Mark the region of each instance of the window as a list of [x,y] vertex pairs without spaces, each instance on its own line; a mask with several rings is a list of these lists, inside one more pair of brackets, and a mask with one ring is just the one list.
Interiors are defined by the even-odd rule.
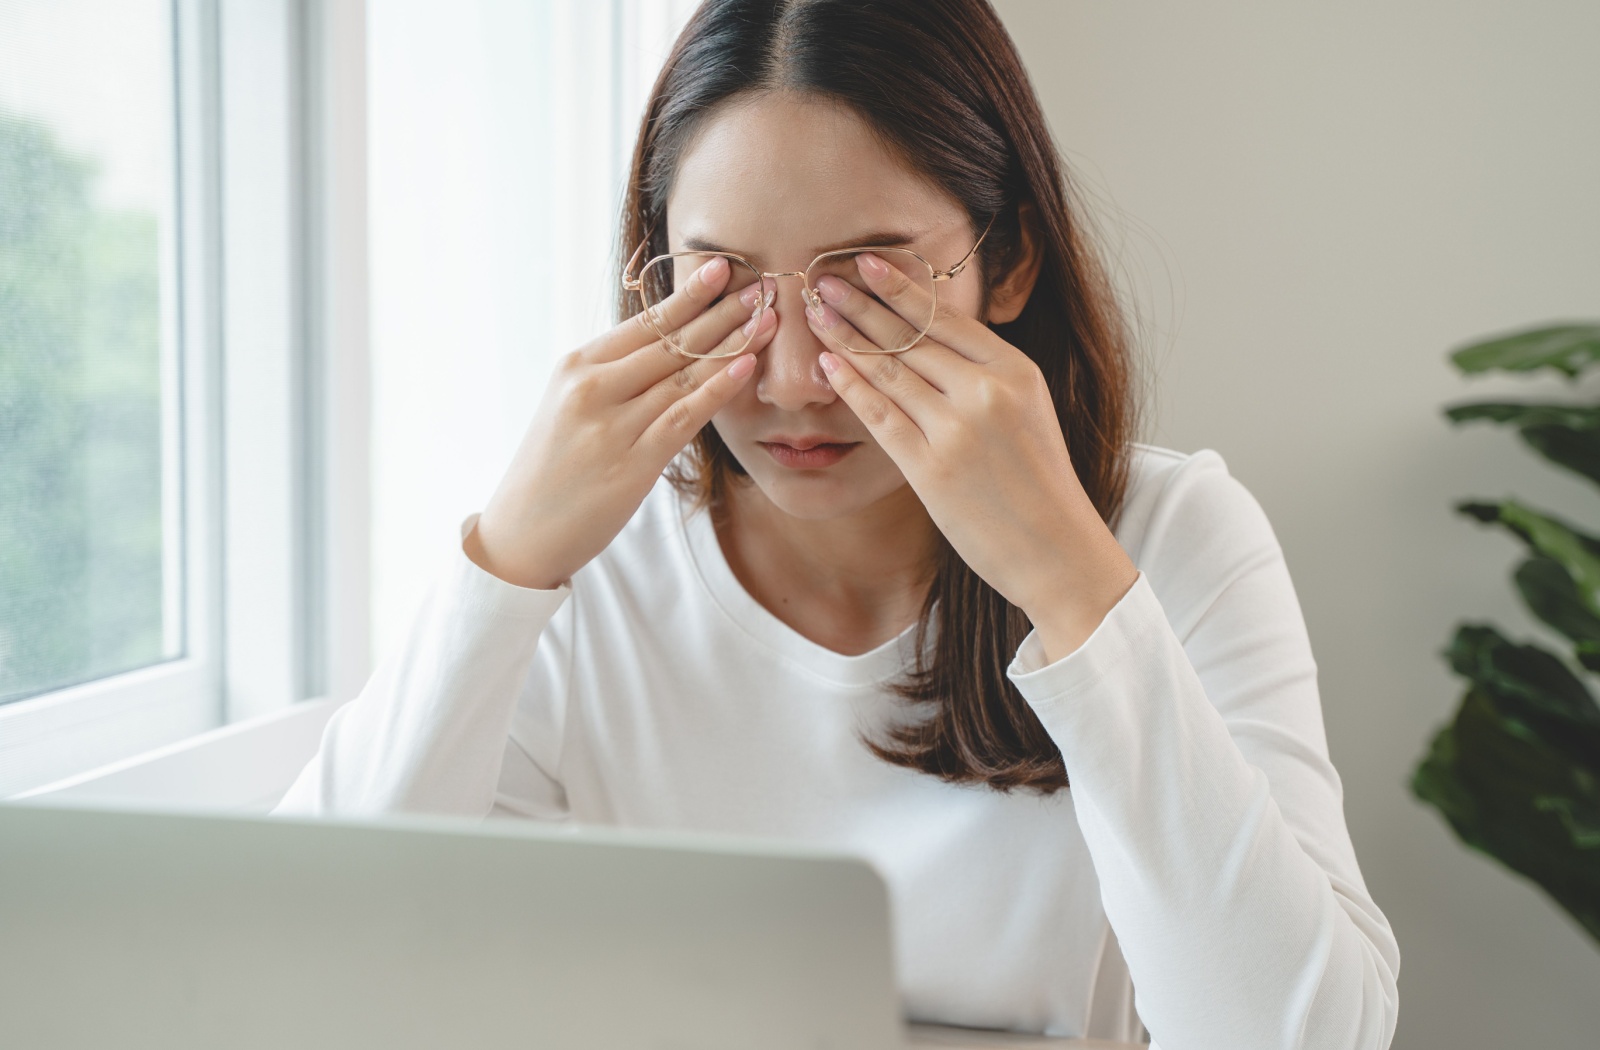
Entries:
[[203,0],[0,0],[0,798],[19,793],[365,680],[365,644],[364,5]]
[[[0,719],[0,795],[121,750],[117,738],[136,748],[215,724],[203,535],[195,532],[207,495],[185,446],[204,413],[185,413],[186,381],[199,373],[186,312],[205,307],[193,294],[183,229],[178,19],[170,1],[11,0],[0,6]],[[46,745],[69,725],[96,725],[65,747]]]
[[[409,616],[465,513],[481,507],[524,426],[556,356],[608,325],[618,262],[613,241],[622,178],[648,87],[695,0],[550,0],[536,4],[257,0],[0,0],[0,112],[72,156],[95,158],[78,186],[12,147],[0,158],[0,222],[16,223],[64,184],[108,223],[142,207],[142,255],[110,241],[111,261],[67,298],[18,284],[36,254],[81,255],[82,231],[24,250],[8,230],[0,247],[0,696],[0,798],[75,779],[91,786],[153,769],[153,748],[186,784],[197,767],[256,768],[248,781],[197,789],[212,796],[266,797],[281,769],[297,769],[327,707],[299,701],[352,698]],[[76,353],[73,383],[46,381],[46,364]],[[129,197],[121,167],[140,172],[145,198]],[[372,355],[367,354],[370,209]],[[226,759],[189,761],[214,744]],[[74,470],[98,480],[95,490],[65,476]]]
[[179,465],[175,148],[170,9],[162,1],[117,5],[105,20],[82,19],[74,4],[16,4],[8,11],[0,73],[0,314],[5,318],[0,379],[6,405],[0,424],[0,552],[6,600],[0,608],[0,704],[180,657],[184,651],[182,472]]

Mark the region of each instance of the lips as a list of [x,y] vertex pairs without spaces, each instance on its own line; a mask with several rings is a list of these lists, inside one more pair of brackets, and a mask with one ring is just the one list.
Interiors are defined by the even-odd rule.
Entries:
[[832,442],[818,436],[773,439],[757,443],[780,465],[795,469],[815,469],[830,466],[841,460],[858,446],[860,442]]

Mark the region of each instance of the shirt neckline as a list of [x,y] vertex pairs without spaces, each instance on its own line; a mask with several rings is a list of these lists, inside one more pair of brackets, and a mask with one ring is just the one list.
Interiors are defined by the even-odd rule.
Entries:
[[855,655],[841,654],[806,638],[769,611],[746,590],[729,566],[708,511],[703,508],[687,509],[681,497],[674,500],[677,534],[695,574],[709,596],[736,630],[811,676],[845,686],[879,686],[910,668],[915,651],[916,623],[868,652]]

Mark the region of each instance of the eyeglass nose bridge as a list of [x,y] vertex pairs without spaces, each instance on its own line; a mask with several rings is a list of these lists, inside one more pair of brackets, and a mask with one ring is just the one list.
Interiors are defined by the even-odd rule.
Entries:
[[[757,270],[757,274],[764,284],[767,278],[790,277],[798,277],[804,279],[808,272],[807,270],[795,271],[784,271],[770,272]],[[815,289],[807,286],[802,289],[802,295],[813,308],[820,306],[821,300]]]

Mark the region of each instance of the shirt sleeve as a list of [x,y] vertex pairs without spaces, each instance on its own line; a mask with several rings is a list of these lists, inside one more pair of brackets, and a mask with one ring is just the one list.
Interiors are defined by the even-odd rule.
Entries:
[[[386,654],[360,693],[332,714],[316,754],[272,812],[309,815],[401,812],[484,817],[493,813],[562,820],[566,799],[556,775],[568,659],[569,583],[552,590],[525,589],[499,579],[473,562],[459,544],[422,599],[401,642]],[[460,524],[463,541],[477,522],[476,512]]]
[[1078,650],[1046,666],[1038,637],[1027,636],[1007,672],[1062,752],[1079,823],[1094,862],[1108,919],[1120,942],[1135,989],[1135,1006],[1153,1041],[1166,1049],[1256,1047],[1386,1050],[1397,1025],[1399,950],[1390,926],[1364,885],[1344,819],[1342,783],[1329,758],[1310,642],[1280,547],[1260,506],[1209,451],[1175,469],[1150,516],[1134,585]]

